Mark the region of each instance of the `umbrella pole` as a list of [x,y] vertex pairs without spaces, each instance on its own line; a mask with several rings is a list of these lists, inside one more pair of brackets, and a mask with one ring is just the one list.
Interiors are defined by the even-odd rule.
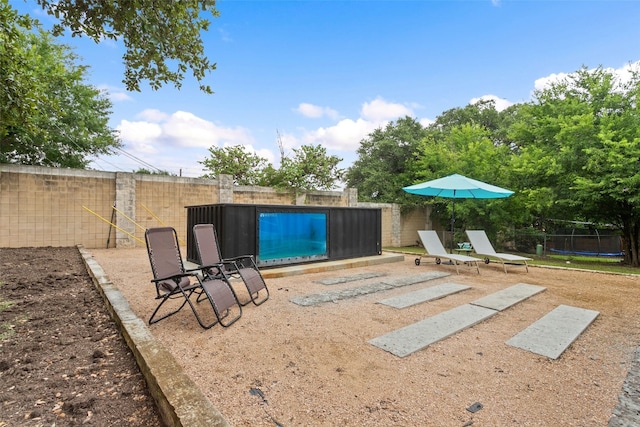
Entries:
[[451,228],[451,252],[453,255],[454,251],[454,238],[455,218],[455,189],[454,192],[454,197],[452,200],[452,207]]

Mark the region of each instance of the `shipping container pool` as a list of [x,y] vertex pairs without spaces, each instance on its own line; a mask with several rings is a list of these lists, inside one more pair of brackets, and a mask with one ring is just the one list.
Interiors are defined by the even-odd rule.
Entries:
[[216,230],[222,255],[226,258],[249,254],[254,255],[258,267],[280,266],[294,264],[361,257],[381,254],[381,210],[377,208],[364,208],[231,204],[212,204],[210,205],[187,206],[187,259],[192,262],[199,262],[192,231],[193,227],[198,224],[213,224]]

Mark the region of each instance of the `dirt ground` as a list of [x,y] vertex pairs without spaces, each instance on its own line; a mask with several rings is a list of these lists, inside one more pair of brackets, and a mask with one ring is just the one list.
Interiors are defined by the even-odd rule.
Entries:
[[107,311],[103,301],[87,273],[77,248],[40,248],[4,249],[0,250],[0,427],[19,426],[119,426],[154,427],[161,425],[154,403],[147,391],[145,382],[132,355]]
[[[507,275],[498,264],[481,265],[481,275],[464,266],[458,276],[453,267],[425,261],[417,267],[409,255],[402,262],[266,280],[272,297],[262,306],[247,305],[240,320],[228,328],[201,329],[189,309],[149,327],[154,335],[171,351],[187,373],[233,426],[378,426],[382,425],[461,426],[607,426],[640,338],[640,277],[530,267],[528,274],[523,267],[511,266]],[[370,339],[518,283],[527,283],[546,287],[546,291],[514,306],[481,323],[401,359],[368,343]],[[556,361],[506,345],[506,341],[560,304],[600,311],[599,317]],[[148,258],[144,249],[90,251],[114,284],[120,288],[137,315],[147,321],[155,305]],[[452,273],[449,277],[349,299],[305,307],[290,302],[293,297],[357,287],[387,279],[414,275],[435,270]],[[472,286],[470,290],[400,310],[377,303],[384,299],[447,281]],[[334,285],[322,285],[319,280],[376,272],[384,276]],[[477,402],[483,407],[475,413],[466,410]],[[237,281],[234,285],[242,297],[242,288]]]

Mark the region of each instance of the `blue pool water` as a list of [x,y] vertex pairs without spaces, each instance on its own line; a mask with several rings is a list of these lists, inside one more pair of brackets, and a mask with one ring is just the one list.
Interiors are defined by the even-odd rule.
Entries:
[[301,212],[261,212],[258,218],[258,259],[262,262],[285,260],[298,259],[302,261],[309,259],[322,259],[328,257],[327,248],[327,213]]

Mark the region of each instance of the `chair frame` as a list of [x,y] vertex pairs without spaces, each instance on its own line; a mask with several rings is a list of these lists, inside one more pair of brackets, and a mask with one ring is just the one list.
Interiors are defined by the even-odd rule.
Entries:
[[[270,295],[269,290],[257,266],[253,255],[242,255],[230,258],[222,258],[217,233],[213,224],[210,223],[206,224],[196,224],[193,228],[193,234],[200,264],[198,268],[200,269],[204,277],[216,277],[216,275],[221,273],[243,281],[250,299],[244,302],[240,301],[240,305],[244,306],[251,302],[255,305],[258,306],[268,300]],[[219,273],[211,273],[212,267],[218,269]],[[261,290],[264,290],[264,296],[260,296]]]
[[[242,308],[233,289],[224,273],[222,266],[210,266],[219,270],[218,275],[214,278],[206,278],[202,279],[195,273],[200,269],[185,270],[175,229],[171,227],[158,227],[145,230],[145,239],[149,258],[154,278],[150,281],[155,284],[156,292],[155,300],[161,300],[149,319],[149,325],[154,324],[177,313],[188,303],[200,326],[205,329],[209,329],[219,323],[222,327],[227,327],[236,322],[242,316]],[[166,265],[160,267],[158,258],[155,253],[157,245],[169,242],[156,241],[156,236],[162,233],[172,233],[172,245],[170,249],[166,247],[159,249],[174,252],[176,257],[172,272],[167,275],[160,272]],[[201,316],[191,298],[195,294],[197,303],[208,300],[215,314],[215,320],[210,323],[206,323]],[[169,301],[178,298],[185,299],[179,307],[163,315],[156,317],[164,304]],[[227,319],[234,305],[238,306],[238,314],[231,318]]]
[[442,259],[448,260],[455,264],[457,274],[460,274],[459,269],[459,263],[464,263],[470,265],[475,264],[478,275],[480,273],[478,261],[483,261],[480,259],[460,254],[453,254],[447,253],[435,230],[419,230],[418,234],[423,247],[426,253],[421,255],[415,259],[415,264],[420,265],[421,258],[426,257],[435,258],[436,264],[441,264]]
[[507,273],[507,264],[516,265],[524,265],[527,273],[529,271],[527,261],[533,259],[512,254],[496,252],[484,230],[466,230],[467,237],[469,238],[476,254],[484,257],[485,264],[489,264],[491,259],[501,261],[505,274]]

